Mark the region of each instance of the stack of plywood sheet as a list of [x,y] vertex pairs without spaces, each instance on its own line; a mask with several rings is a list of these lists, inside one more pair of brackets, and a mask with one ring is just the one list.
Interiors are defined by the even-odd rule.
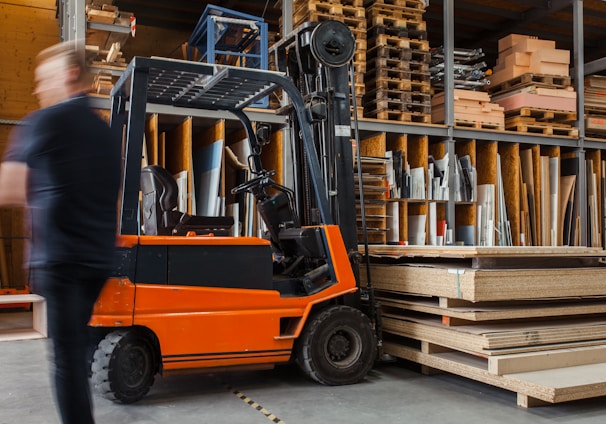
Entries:
[[431,119],[430,90],[430,76],[429,65],[431,56],[427,39],[426,24],[423,18],[425,6],[421,0],[365,0],[368,31],[367,67],[365,78],[364,117],[407,122],[430,123]]
[[[477,128],[504,129],[504,116],[503,107],[495,103],[491,103],[489,94],[484,92],[459,89],[454,89],[454,112],[455,126],[461,126]],[[444,123],[444,93],[438,93],[433,97],[431,102],[432,110],[432,123]]]
[[457,374],[516,392],[520,406],[530,406],[546,402],[553,403],[606,395],[606,293],[603,287],[606,270],[600,263],[604,250],[591,248],[547,247],[435,247],[371,246],[371,280],[381,307],[385,353],[419,363],[427,367]]
[[585,129],[587,134],[602,138],[606,136],[606,76],[591,75],[585,78],[584,97],[584,103],[586,124]]

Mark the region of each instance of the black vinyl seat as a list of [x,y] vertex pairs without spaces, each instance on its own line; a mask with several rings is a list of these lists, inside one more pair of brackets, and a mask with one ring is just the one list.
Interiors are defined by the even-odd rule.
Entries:
[[151,165],[142,169],[141,176],[141,189],[143,196],[143,226],[145,235],[184,235],[192,231],[200,235],[210,234],[221,235],[229,235],[234,222],[233,217],[195,216],[177,211],[178,197],[178,186],[176,181],[169,171],[159,165]]

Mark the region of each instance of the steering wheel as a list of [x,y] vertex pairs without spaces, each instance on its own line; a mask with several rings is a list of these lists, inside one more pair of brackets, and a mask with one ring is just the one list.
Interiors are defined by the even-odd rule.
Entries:
[[246,191],[252,191],[253,188],[257,187],[261,187],[265,185],[268,179],[276,174],[276,170],[264,171],[259,175],[231,189],[231,194],[239,194]]

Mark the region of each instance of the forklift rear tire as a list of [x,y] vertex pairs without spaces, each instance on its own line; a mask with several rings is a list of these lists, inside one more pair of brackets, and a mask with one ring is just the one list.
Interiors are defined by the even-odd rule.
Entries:
[[145,337],[138,331],[130,329],[111,332],[99,343],[94,355],[92,366],[92,380],[96,391],[106,398],[119,403],[128,404],[138,401],[147,394],[154,381],[154,377],[157,369],[153,347],[149,339]]
[[329,306],[320,310],[315,315],[311,316],[296,343],[296,361],[305,374],[317,382],[327,385],[344,385],[357,383],[363,379],[372,368],[377,355],[377,343],[376,336],[369,318],[359,310],[348,306]]

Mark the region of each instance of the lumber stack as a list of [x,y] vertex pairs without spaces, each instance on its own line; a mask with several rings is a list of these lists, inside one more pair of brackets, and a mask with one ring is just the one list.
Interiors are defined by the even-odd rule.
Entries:
[[296,28],[308,22],[322,22],[328,20],[334,20],[345,23],[349,28],[354,36],[356,43],[356,47],[354,59],[356,103],[358,107],[357,113],[358,117],[362,117],[362,102],[365,91],[364,80],[364,74],[366,70],[366,57],[367,43],[365,10],[363,4],[363,0],[305,0],[294,3],[293,18],[293,27]]
[[600,266],[601,249],[557,247],[513,247],[507,248],[370,246],[371,276],[376,296],[381,305],[385,353],[419,363],[430,368],[449,372],[517,392],[519,406],[553,403],[606,395],[606,299],[602,282],[606,275],[606,268]]
[[92,92],[102,96],[109,96],[114,84],[117,80],[119,73],[126,69],[127,65],[126,60],[123,56],[120,43],[116,42],[112,44],[109,50],[100,49],[99,46],[91,45],[86,45],[87,62],[93,74]]
[[429,62],[431,58],[426,30],[426,24],[423,19],[426,5],[420,0],[365,0],[368,31],[367,62],[365,80],[364,117],[409,122],[430,123],[431,119]]
[[[454,121],[455,126],[477,128],[483,128],[504,130],[504,108],[498,104],[492,103],[488,93],[461,89],[454,89]],[[444,113],[444,92],[433,95],[431,103],[431,114],[433,123],[443,123],[445,118]]]
[[584,85],[584,89],[585,125],[586,134],[602,138],[606,137],[606,76],[591,75],[585,78]]
[[499,54],[493,74],[490,78],[491,84],[488,90],[491,94],[491,100],[504,108],[505,116],[505,130],[548,135],[558,135],[574,137],[578,136],[578,129],[571,124],[576,120],[576,94],[571,84],[569,73],[570,54],[568,50],[556,49],[555,41],[538,39],[537,37],[515,34],[511,34],[499,40]]

